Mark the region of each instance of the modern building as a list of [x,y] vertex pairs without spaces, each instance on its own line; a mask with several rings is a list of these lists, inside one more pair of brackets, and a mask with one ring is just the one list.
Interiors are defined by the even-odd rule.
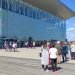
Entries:
[[64,5],[58,0],[0,0],[0,36],[2,37],[6,37],[11,38],[15,36],[19,38],[20,39],[25,38],[23,37],[29,38],[27,37],[31,37],[36,40],[65,40],[66,38],[66,19],[71,17],[75,15],[73,11],[72,11],[67,7]]

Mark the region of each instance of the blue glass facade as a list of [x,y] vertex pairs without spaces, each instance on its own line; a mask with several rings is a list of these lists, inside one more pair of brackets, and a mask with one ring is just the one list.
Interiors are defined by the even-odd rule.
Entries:
[[66,25],[65,20],[62,19],[47,12],[43,11],[42,10],[30,5],[26,3],[24,3],[20,0],[0,0],[0,10],[1,8],[0,12],[2,12],[1,18],[0,18],[2,22],[1,21],[0,30],[0,34],[1,32],[0,36],[5,36],[9,38],[14,37],[12,36],[16,36],[20,39],[24,37],[29,38],[27,37],[31,37],[30,36],[36,40],[48,40],[52,39],[57,40],[65,40],[66,36]]

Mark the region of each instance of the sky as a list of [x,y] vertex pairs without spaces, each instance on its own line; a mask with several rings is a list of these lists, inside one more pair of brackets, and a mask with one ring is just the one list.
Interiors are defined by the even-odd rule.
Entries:
[[[74,41],[75,39],[75,17],[74,17],[67,19],[66,24],[67,24],[66,27],[67,39],[70,41]],[[75,12],[75,0],[60,0],[73,11]]]

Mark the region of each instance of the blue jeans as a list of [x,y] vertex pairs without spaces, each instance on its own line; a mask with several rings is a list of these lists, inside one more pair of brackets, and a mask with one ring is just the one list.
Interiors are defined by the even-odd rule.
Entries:
[[62,53],[62,58],[63,62],[65,62],[67,58],[66,55],[66,53]]

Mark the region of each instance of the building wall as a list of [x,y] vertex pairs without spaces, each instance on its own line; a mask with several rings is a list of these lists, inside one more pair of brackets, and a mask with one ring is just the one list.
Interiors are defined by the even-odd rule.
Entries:
[[2,29],[2,9],[0,7],[0,35],[1,37]]
[[[65,27],[66,29],[65,21],[55,16],[53,16],[53,15],[39,9],[27,4],[25,4],[21,2],[17,3],[17,1],[15,0],[16,1],[12,0],[2,0],[2,25],[1,23],[2,27],[2,36],[5,36],[10,38],[14,36],[16,36],[20,39],[24,37],[29,38],[27,37],[31,37],[36,40],[46,40],[44,39],[48,40],[52,39],[57,40],[64,40],[66,35],[64,34],[66,34],[65,29],[66,31]],[[6,2],[3,2],[4,1]]]

